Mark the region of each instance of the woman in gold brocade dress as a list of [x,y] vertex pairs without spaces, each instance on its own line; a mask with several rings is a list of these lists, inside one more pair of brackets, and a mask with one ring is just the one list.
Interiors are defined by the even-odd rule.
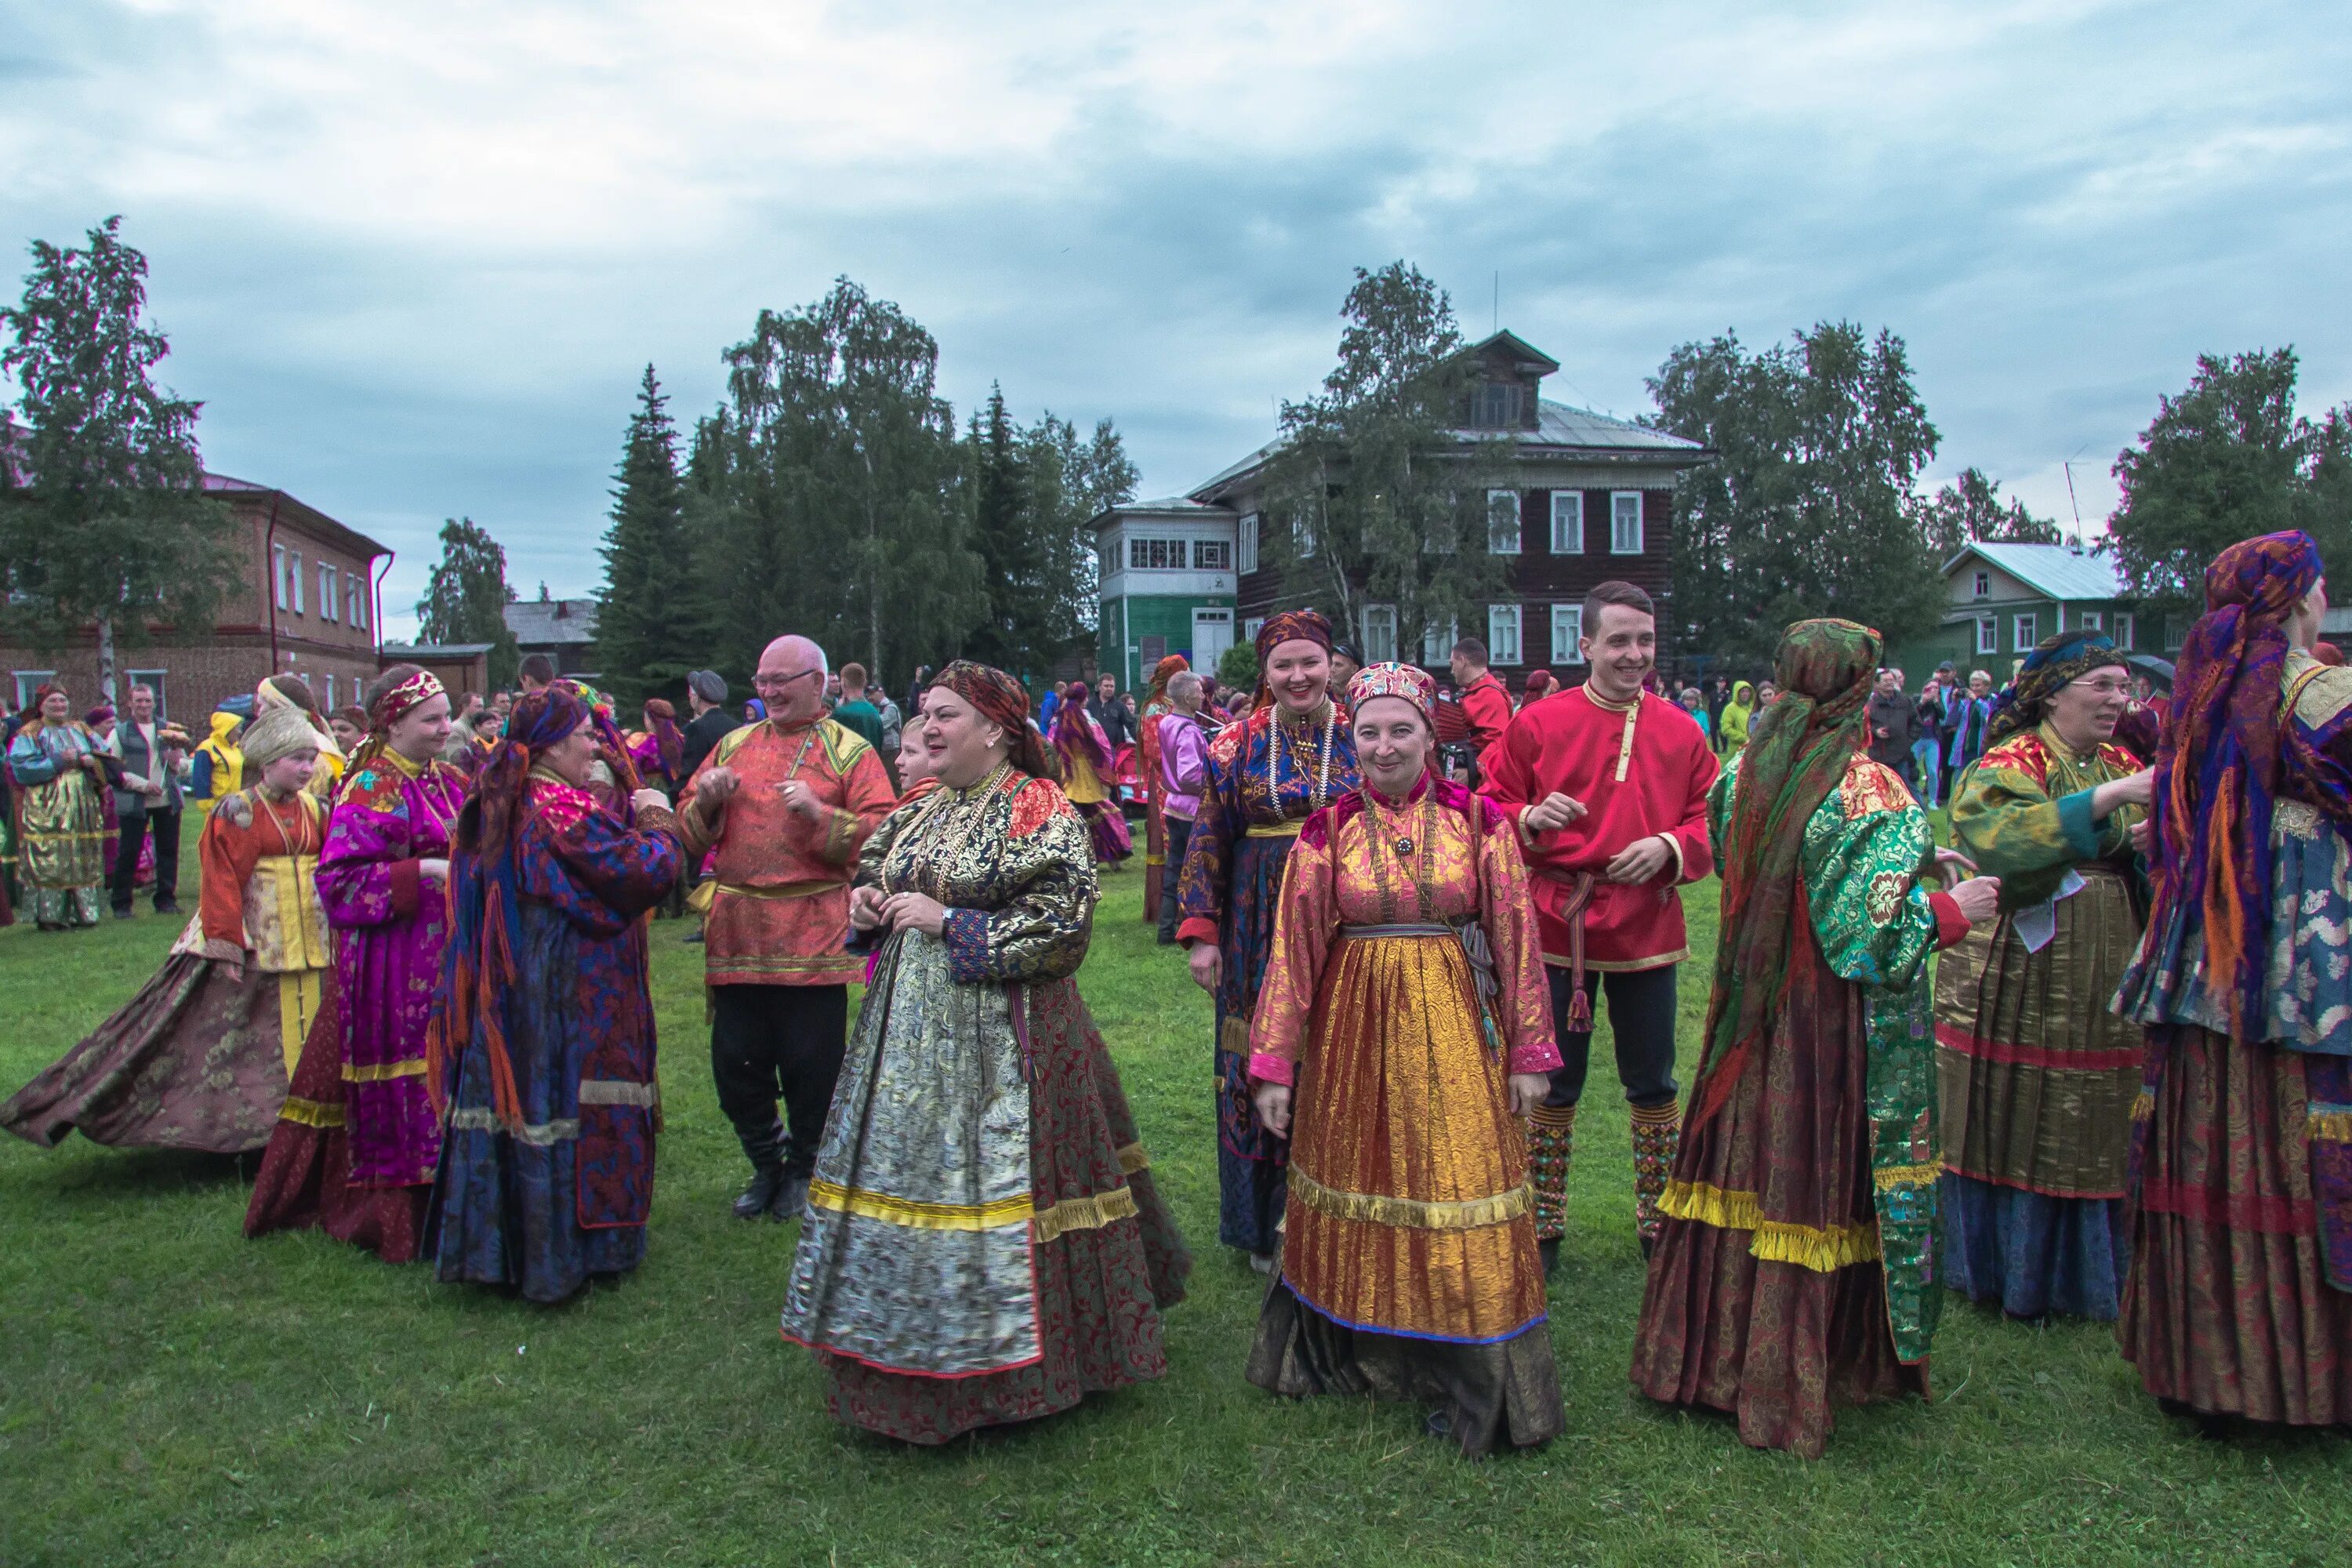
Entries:
[[1360,671],[1349,689],[1366,786],[1307,817],[1287,863],[1273,945],[1251,1034],[1249,1068],[1257,1114],[1270,1132],[1293,1139],[1283,1244],[1246,1373],[1255,1384],[1285,1394],[1353,1393],[1433,1405],[1427,1429],[1472,1455],[1546,1442],[1564,1426],[1518,1117],[1539,1102],[1559,1058],[1520,857],[1508,824],[1493,805],[1428,773],[1435,688],[1425,671],[1389,663]]

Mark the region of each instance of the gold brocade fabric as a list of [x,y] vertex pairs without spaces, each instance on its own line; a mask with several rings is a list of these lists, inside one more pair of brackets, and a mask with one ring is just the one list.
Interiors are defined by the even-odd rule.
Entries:
[[278,971],[277,983],[279,1005],[280,1045],[289,1082],[312,1023],[317,1019],[322,997],[323,968]]
[[1515,1335],[1545,1315],[1545,1291],[1526,1194],[1527,1163],[1520,1132],[1507,1110],[1505,1062],[1486,1045],[1468,963],[1457,939],[1432,936],[1340,940],[1328,959],[1298,1089],[1281,1272],[1297,1297],[1328,1317],[1353,1327],[1457,1342],[1489,1342]]
[[243,903],[246,942],[257,968],[265,973],[323,970],[331,961],[323,909],[316,886],[317,855],[268,856],[258,860],[245,890]]

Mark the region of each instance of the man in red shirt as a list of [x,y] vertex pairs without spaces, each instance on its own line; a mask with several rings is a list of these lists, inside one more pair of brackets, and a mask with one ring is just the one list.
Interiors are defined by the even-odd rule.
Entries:
[[1483,642],[1474,637],[1463,637],[1454,644],[1448,663],[1470,731],[1468,742],[1477,760],[1482,778],[1491,769],[1490,750],[1499,742],[1513,718],[1513,709],[1507,688],[1488,668],[1488,650]]
[[1720,765],[1692,716],[1643,686],[1655,666],[1654,617],[1649,595],[1633,584],[1609,581],[1586,596],[1579,649],[1591,672],[1586,683],[1522,710],[1490,752],[1483,791],[1516,821],[1528,864],[1563,1062],[1529,1131],[1540,1248],[1549,1270],[1564,1231],[1566,1180],[1572,1155],[1574,1121],[1588,1067],[1592,1016],[1585,972],[1599,972],[1607,994],[1619,1074],[1632,1109],[1637,1234],[1646,1253],[1658,1230],[1658,1207],[1681,1132],[1675,1078],[1676,965],[1688,954],[1678,886],[1704,878],[1714,868],[1705,806]]

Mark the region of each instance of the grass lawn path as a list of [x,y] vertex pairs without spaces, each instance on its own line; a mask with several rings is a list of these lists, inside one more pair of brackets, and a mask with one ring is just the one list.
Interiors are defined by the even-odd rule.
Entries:
[[[312,1235],[242,1238],[252,1161],[0,1144],[0,1564],[792,1563],[1474,1564],[2344,1563],[2352,1552],[2352,1441],[2323,1434],[2210,1443],[2154,1408],[2103,1326],[2022,1326],[1954,1302],[1935,1352],[1934,1399],[1845,1414],[1821,1463],[1747,1450],[1726,1422],[1661,1412],[1631,1395],[1625,1375],[1643,1275],[1632,1229],[1626,1122],[1607,1066],[1596,1063],[1573,1178],[1571,1233],[1551,1297],[1569,1430],[1544,1452],[1471,1465],[1420,1434],[1420,1410],[1344,1400],[1284,1404],[1242,1380],[1261,1281],[1216,1243],[1209,1005],[1139,920],[1139,874],[1111,877],[1081,986],[1117,1057],[1158,1174],[1199,1255],[1192,1298],[1169,1317],[1171,1376],[1045,1422],[923,1452],[839,1427],[824,1416],[812,1361],[776,1335],[793,1229],[727,1215],[743,1170],[710,1088],[697,949],[665,921],[653,937],[667,1121],[646,1266],[555,1310],[432,1280]],[[11,1092],[133,993],[164,954],[179,922],[144,915],[82,934],[0,933],[0,1093]],[[1714,884],[1693,890],[1695,962],[1681,975],[1685,1074],[1695,1054],[1713,943]]]

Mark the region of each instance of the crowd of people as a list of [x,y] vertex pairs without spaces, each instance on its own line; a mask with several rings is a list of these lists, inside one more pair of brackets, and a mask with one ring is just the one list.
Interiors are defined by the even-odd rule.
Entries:
[[[128,718],[84,713],[46,687],[7,746],[21,898],[47,930],[94,923],[102,886],[123,914],[147,864],[158,910],[173,910],[178,816],[200,816],[198,911],[144,988],[0,1110],[20,1137],[260,1153],[247,1232],[310,1228],[436,1274],[553,1302],[643,1263],[662,1115],[647,945],[665,910],[701,945],[714,1089],[749,1167],[735,1216],[798,1226],[780,1327],[818,1357],[836,1418],[916,1444],[1043,1415],[1167,1372],[1164,1326],[1193,1265],[1080,986],[1105,876],[1135,854],[1126,803],[1141,810],[1145,917],[1210,997],[1220,1242],[1266,1279],[1245,1375],[1273,1394],[1405,1400],[1468,1456],[1542,1444],[1566,1428],[1549,1313],[1598,1007],[1605,1001],[1633,1156],[1626,1217],[1648,1269],[1630,1352],[1632,1386],[1657,1405],[1724,1413],[1748,1444],[1820,1456],[1842,1406],[1922,1394],[1948,1291],[2008,1314],[2108,1320],[2152,1396],[2210,1425],[2352,1420],[2352,973],[2341,953],[2352,876],[2352,677],[2316,638],[2326,594],[2315,543],[2287,532],[2224,552],[2166,696],[2094,628],[2046,637],[2003,683],[1947,665],[1911,697],[1874,629],[1829,618],[1787,627],[1768,679],[1663,689],[1649,595],[1611,582],[1585,600],[1578,685],[1535,671],[1516,700],[1475,638],[1455,644],[1444,675],[1359,657],[1313,609],[1270,615],[1255,636],[1255,689],[1231,692],[1171,655],[1137,695],[1110,677],[1045,690],[974,663],[920,669],[903,703],[799,635],[765,646],[745,706],[708,669],[626,729],[595,688],[527,662],[519,691],[457,700],[415,665],[387,668],[358,708],[325,715],[289,676],[223,706],[196,746],[134,689]],[[1721,881],[1706,1018],[1688,1094],[1676,1078],[1684,886]]]

